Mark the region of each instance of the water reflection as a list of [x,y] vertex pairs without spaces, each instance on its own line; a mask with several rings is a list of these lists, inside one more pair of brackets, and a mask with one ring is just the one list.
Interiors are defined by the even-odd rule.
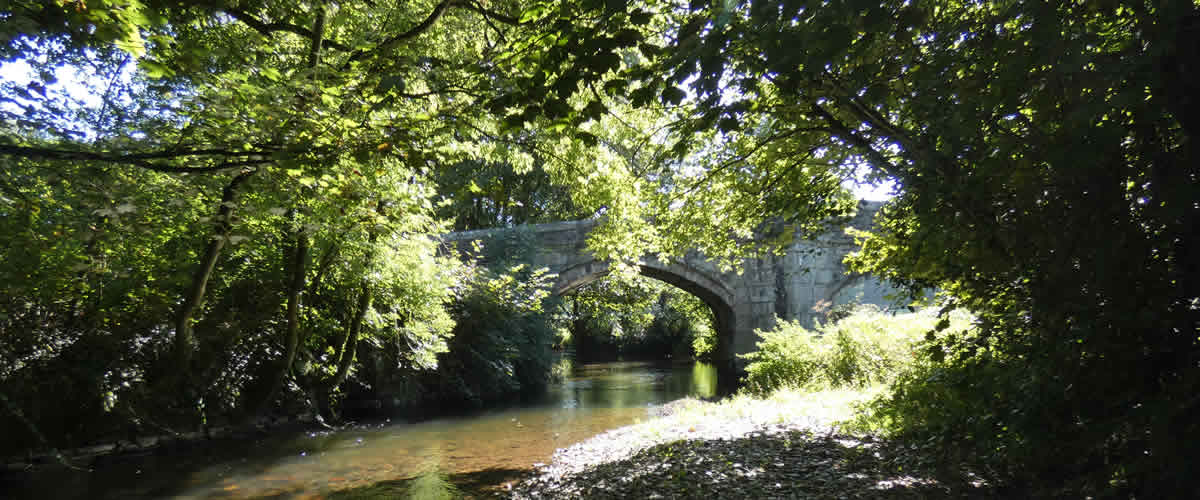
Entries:
[[622,363],[575,365],[566,381],[551,386],[543,398],[520,407],[495,410],[474,416],[445,418],[416,423],[379,425],[346,431],[272,437],[187,455],[175,455],[111,464],[85,476],[62,477],[62,471],[32,478],[14,498],[248,498],[314,498],[318,495],[347,498],[458,498],[457,484],[498,484],[536,463],[547,462],[554,451],[602,432],[647,418],[646,408],[686,396],[707,397],[717,395],[717,372],[713,366],[701,363],[676,364]]
[[454,484],[449,481],[446,474],[437,469],[432,469],[412,479],[406,494],[406,498],[414,500],[448,500],[461,498],[462,494]]
[[594,408],[623,408],[642,407],[658,404],[684,396],[709,397],[716,395],[716,369],[707,363],[661,364],[642,362],[618,362],[610,363],[580,365],[573,372],[573,376],[563,384],[552,387],[548,393],[548,402],[561,409]]

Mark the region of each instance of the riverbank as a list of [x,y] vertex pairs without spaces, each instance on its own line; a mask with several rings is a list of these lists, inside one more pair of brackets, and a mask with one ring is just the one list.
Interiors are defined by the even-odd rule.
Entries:
[[645,422],[613,430],[556,452],[550,463],[519,483],[507,485],[504,497],[515,499],[596,498],[1008,498],[1014,493],[986,483],[969,471],[938,457],[924,456],[915,449],[868,435],[846,433],[836,425],[853,414],[854,407],[875,395],[878,389],[865,391],[780,391],[765,399],[740,396],[716,404],[687,398],[661,407],[658,416]]
[[0,457],[0,472],[13,472],[26,471],[36,467],[61,467],[84,470],[88,469],[98,461],[115,460],[152,453],[167,454],[183,449],[194,448],[208,443],[248,439],[273,434],[331,430],[303,415],[286,418],[259,418],[252,422],[238,425],[226,425],[206,426],[196,431],[162,432],[154,434],[131,435],[124,439],[105,439],[95,444],[73,448],[30,451],[23,456],[10,456]]

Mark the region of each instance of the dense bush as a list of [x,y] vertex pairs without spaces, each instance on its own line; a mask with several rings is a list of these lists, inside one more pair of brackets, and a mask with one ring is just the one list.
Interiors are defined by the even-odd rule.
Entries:
[[[873,306],[860,306],[844,318],[826,325],[817,324],[815,330],[810,330],[793,321],[779,321],[773,330],[757,332],[762,339],[758,344],[758,350],[743,356],[748,362],[744,390],[757,395],[765,395],[778,389],[788,387],[822,388],[829,387],[860,387],[891,382],[912,362],[914,345],[925,333],[933,330],[939,321],[933,310],[897,315],[885,313]],[[954,313],[954,327],[960,330],[967,326],[969,319],[964,313]]]
[[518,266],[503,274],[486,272],[470,284],[466,292],[451,309],[457,321],[448,351],[438,356],[438,369],[432,376],[437,379],[430,403],[463,408],[475,408],[544,389],[549,381],[554,360],[553,347],[557,333],[543,304],[548,294],[548,275],[541,271]]
[[[144,435],[167,434],[206,426],[236,424],[264,413],[308,413],[310,402],[335,400],[344,379],[358,370],[355,347],[390,339],[403,346],[403,357],[429,360],[442,349],[452,324],[444,307],[458,281],[456,260],[437,253],[436,243],[425,235],[442,231],[425,207],[430,192],[390,178],[370,190],[379,198],[310,196],[310,191],[281,191],[287,173],[265,171],[210,178],[171,177],[138,170],[69,165],[49,169],[37,163],[13,164],[0,175],[0,184],[15,182],[24,201],[19,206],[0,200],[0,293],[0,427],[10,430],[0,442],[0,456]],[[86,183],[67,182],[74,177],[89,179]]]
[[[1051,362],[1062,354],[1051,352],[1044,343],[1032,339],[1020,344],[973,331],[962,334],[942,332],[920,343],[915,361],[898,377],[890,393],[873,401],[863,421],[890,436],[930,449],[954,463],[968,463],[997,482],[1032,485],[1041,497],[1143,498],[1180,498],[1173,493],[1191,485],[1195,461],[1172,459],[1194,455],[1194,442],[1184,438],[1200,430],[1194,414],[1183,410],[1188,400],[1195,402],[1195,385],[1181,384],[1168,390],[1168,397],[1132,394],[1119,388],[1145,376],[1141,370],[1117,370],[1092,358],[1080,341],[1056,342],[1068,349],[1079,349],[1079,366],[1065,366]],[[1104,357],[1137,356],[1137,351],[1127,354],[1108,352]],[[1165,458],[1145,453],[1149,447],[1165,454]],[[1130,400],[1139,401],[1130,408],[1122,402]],[[1142,482],[1148,475],[1156,480]]]
[[426,364],[406,358],[407,346],[383,350],[374,356],[381,361],[378,368],[365,371],[358,381],[357,398],[389,400],[404,410],[455,409],[476,409],[540,391],[550,380],[555,357],[552,348],[559,335],[554,323],[548,296],[552,277],[543,269],[532,269],[525,260],[531,254],[532,234],[522,229],[510,229],[495,233],[467,256],[475,262],[468,266],[454,301],[448,309],[455,325],[445,348]]
[[[1017,391],[1031,390],[1032,386],[1014,361],[993,348],[969,357],[952,351],[948,359],[934,360],[931,342],[923,341],[913,362],[897,378],[890,392],[875,399],[857,423],[911,443],[938,448],[947,456],[953,456],[956,462],[969,461],[980,470],[986,471],[995,479],[1011,480],[1019,475],[1020,462],[1038,455],[1029,453],[1028,447],[1060,446],[1050,422],[1044,422],[1040,435],[1020,435],[1010,430],[1011,418],[1040,418],[1037,411],[1025,412],[1012,406],[1008,396]],[[1075,459],[1082,456],[1073,454],[1070,461],[1061,461],[1062,466],[1075,466]],[[1026,467],[1040,467],[1027,462]]]

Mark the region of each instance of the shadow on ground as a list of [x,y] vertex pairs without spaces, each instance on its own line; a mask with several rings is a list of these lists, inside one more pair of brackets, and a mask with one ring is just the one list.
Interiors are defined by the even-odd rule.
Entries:
[[990,485],[967,470],[921,454],[911,448],[878,440],[840,435],[817,435],[801,430],[768,435],[760,434],[738,439],[694,440],[663,444],[646,449],[627,459],[589,467],[580,472],[561,476],[545,473],[520,483],[511,493],[512,498],[729,498],[782,499],[801,498],[890,499],[1011,498],[1021,493]]
[[330,500],[411,499],[415,500],[491,498],[503,496],[506,491],[504,485],[513,483],[530,474],[530,469],[500,468],[493,468],[479,471],[453,474],[445,474],[435,471],[413,478],[378,482],[368,486],[331,492],[323,498]]

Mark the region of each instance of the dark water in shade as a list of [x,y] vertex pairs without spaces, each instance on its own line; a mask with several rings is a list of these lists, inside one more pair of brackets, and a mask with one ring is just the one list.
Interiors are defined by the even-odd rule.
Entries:
[[611,429],[647,419],[649,407],[687,396],[710,397],[717,394],[717,372],[713,366],[702,363],[671,364],[622,362],[573,366],[565,383],[553,385],[542,399],[519,406],[467,416],[442,418],[416,423],[391,423],[337,432],[278,435],[216,444],[185,452],[112,459],[88,473],[46,469],[0,482],[0,498],[105,498],[138,499],[152,498],[221,499],[266,498],[403,498],[420,487],[436,489],[448,480],[456,484],[493,485],[513,478],[536,463],[548,462],[554,451]]

